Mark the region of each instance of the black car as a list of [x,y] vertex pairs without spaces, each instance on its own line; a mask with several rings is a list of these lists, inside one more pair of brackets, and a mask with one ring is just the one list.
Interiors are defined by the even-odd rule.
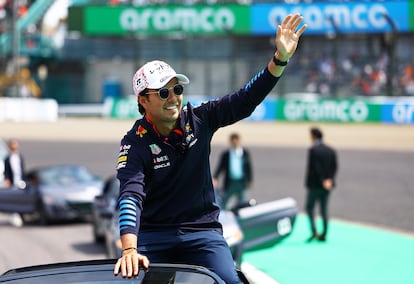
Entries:
[[[223,227],[223,234],[232,252],[233,258],[238,267],[241,264],[243,252],[260,248],[271,247],[291,234],[298,211],[297,201],[289,197],[260,204],[249,202],[241,206],[236,207],[232,210],[222,210],[219,217]],[[94,237],[96,241],[104,242],[108,257],[113,258],[118,258],[121,254],[121,245],[118,224],[118,212],[116,208],[116,204],[119,192],[119,181],[113,176],[106,180],[103,193],[102,195],[96,197],[92,207],[93,215],[92,219]]]
[[45,225],[51,221],[64,220],[70,220],[90,217],[92,209],[91,209],[95,196],[102,194],[103,180],[95,175],[85,167],[78,165],[58,165],[54,166],[41,167],[33,169],[26,174],[26,185],[19,188],[18,187],[0,188],[0,212],[17,212],[23,215],[36,213],[40,217],[40,221]]
[[[47,284],[51,283],[68,284],[98,284],[109,283],[114,284],[118,283],[127,284],[166,284],[170,283],[191,284],[195,283],[206,284],[226,284],[219,276],[203,267],[190,265],[160,264],[150,264],[149,270],[141,270],[138,277],[129,279],[118,276],[114,276],[113,271],[116,260],[112,259],[107,260],[100,260],[58,263],[19,268],[10,270],[0,275],[0,283],[17,284]],[[238,271],[240,277],[244,283],[248,283],[242,272]]]

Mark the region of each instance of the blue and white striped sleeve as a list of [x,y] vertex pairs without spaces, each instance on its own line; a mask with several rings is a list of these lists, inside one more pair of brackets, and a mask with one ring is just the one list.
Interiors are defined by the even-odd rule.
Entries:
[[130,196],[128,196],[119,200],[119,227],[121,235],[129,233],[135,234],[137,235],[139,230],[141,210],[138,210],[138,200]]

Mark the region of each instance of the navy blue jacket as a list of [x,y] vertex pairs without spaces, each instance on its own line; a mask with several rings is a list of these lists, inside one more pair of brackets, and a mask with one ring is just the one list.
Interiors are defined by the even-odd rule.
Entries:
[[138,234],[138,230],[153,230],[167,228],[186,228],[197,229],[222,228],[218,220],[219,208],[215,201],[209,158],[211,150],[210,144],[214,133],[221,127],[232,124],[249,116],[276,84],[279,78],[272,76],[266,67],[258,74],[242,89],[238,91],[194,107],[189,103],[181,111],[179,129],[173,132],[171,137],[161,137],[145,117],[136,121],[132,128],[123,138],[121,142],[117,168],[117,176],[120,181],[120,195],[118,204],[120,208],[120,228],[121,234],[131,233]]

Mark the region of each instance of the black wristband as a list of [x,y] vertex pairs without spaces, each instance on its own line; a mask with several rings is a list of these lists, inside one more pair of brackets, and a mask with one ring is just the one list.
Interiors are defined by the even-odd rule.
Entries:
[[278,66],[286,66],[288,63],[288,61],[281,61],[277,59],[275,55],[274,54],[272,61],[273,59],[274,64]]
[[137,250],[137,248],[135,247],[129,247],[122,250],[123,251],[131,250],[132,249]]

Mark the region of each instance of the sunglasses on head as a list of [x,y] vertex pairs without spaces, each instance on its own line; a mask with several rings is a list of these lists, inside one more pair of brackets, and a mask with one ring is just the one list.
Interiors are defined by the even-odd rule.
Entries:
[[177,84],[169,88],[164,87],[159,89],[158,91],[148,92],[147,93],[147,94],[151,94],[153,93],[158,94],[161,100],[167,100],[168,96],[169,98],[169,93],[171,89],[172,89],[175,96],[178,96],[183,94],[183,89],[184,89],[183,85],[179,84]]

